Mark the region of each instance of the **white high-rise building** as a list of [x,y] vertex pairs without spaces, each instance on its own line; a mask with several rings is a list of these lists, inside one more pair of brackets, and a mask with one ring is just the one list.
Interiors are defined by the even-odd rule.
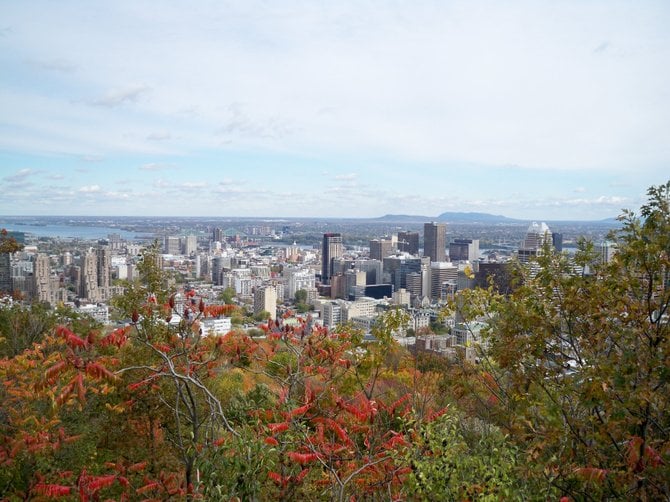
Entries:
[[296,291],[301,290],[309,291],[315,288],[316,280],[314,271],[309,269],[300,269],[290,268],[284,270],[284,274],[287,280],[287,294],[289,299],[294,299]]
[[270,318],[274,320],[276,317],[277,295],[276,290],[273,286],[265,286],[257,289],[254,295],[254,313],[255,315],[261,312],[265,311],[270,314]]

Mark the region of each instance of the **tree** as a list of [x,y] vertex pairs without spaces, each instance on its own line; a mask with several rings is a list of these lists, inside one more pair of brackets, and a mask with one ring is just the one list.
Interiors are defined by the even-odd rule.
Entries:
[[525,475],[547,482],[556,495],[567,495],[581,500],[620,499],[667,499],[670,495],[670,417],[669,388],[670,334],[668,309],[670,302],[670,183],[648,189],[648,201],[641,209],[641,218],[628,210],[619,218],[623,226],[610,237],[616,241],[619,249],[611,263],[595,265],[592,274],[583,273],[593,258],[584,242],[574,260],[545,251],[537,258],[538,274],[521,267],[522,285],[507,297],[497,294],[493,290],[468,292],[460,304],[462,314],[472,319],[486,316],[489,324],[485,337],[490,348],[481,352],[479,366],[463,365],[458,380],[468,390],[460,393],[461,403],[486,420],[498,424],[526,454]]
[[261,311],[253,315],[253,319],[257,322],[261,322],[266,321],[270,319],[271,315],[270,313],[264,310]]
[[219,299],[223,301],[224,301],[225,304],[233,304],[236,296],[236,292],[234,288],[230,287],[226,287],[219,295]]
[[308,295],[307,291],[304,289],[300,289],[295,292],[295,302],[298,303],[306,303]]
[[0,309],[0,357],[15,357],[42,339],[57,323],[57,317],[41,304],[37,303],[27,307],[17,303]]
[[18,242],[14,237],[10,236],[7,230],[3,228],[4,229],[0,229],[0,254],[4,253],[11,254],[19,251],[23,249],[23,245]]

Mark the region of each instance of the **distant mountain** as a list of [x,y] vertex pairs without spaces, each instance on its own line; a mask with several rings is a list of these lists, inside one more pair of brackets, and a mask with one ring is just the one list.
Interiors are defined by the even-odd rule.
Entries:
[[500,215],[495,215],[487,213],[469,212],[445,212],[437,216],[408,215],[400,214],[390,214],[374,219],[377,221],[411,223],[435,221],[457,222],[464,223],[474,223],[478,222],[487,223],[508,223],[521,222],[522,220],[513,219]]
[[445,212],[436,217],[438,221],[461,222],[483,222],[487,223],[502,222],[512,223],[513,222],[520,222],[521,220],[510,218],[500,215],[495,215],[487,213],[471,212]]
[[374,218],[375,221],[398,222],[425,222],[430,221],[434,219],[434,217],[427,216],[413,215],[400,215],[388,214],[381,217]]
[[602,223],[614,225],[621,225],[621,223],[618,219],[617,217],[613,217],[609,218],[606,218],[599,221]]

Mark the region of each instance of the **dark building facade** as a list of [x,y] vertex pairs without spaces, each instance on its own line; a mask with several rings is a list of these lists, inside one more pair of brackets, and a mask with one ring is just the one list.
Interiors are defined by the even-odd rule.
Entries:
[[330,284],[330,278],[333,272],[333,259],[343,256],[343,250],[342,235],[339,233],[327,233],[323,235],[322,248],[322,267],[321,280],[323,284]]
[[404,231],[398,233],[398,251],[402,252],[406,252],[415,255],[419,253],[419,232]]
[[442,262],[446,260],[446,224],[432,222],[424,224],[424,256],[429,256],[432,262]]

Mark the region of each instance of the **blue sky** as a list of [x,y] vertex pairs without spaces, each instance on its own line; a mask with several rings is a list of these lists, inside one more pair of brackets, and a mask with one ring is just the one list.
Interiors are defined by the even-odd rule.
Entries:
[[481,211],[528,219],[601,219],[641,205],[647,187],[670,179],[670,3],[646,1],[374,1],[305,2],[301,1],[39,1],[0,1],[0,214],[371,217],[391,213],[435,215],[445,211]]

